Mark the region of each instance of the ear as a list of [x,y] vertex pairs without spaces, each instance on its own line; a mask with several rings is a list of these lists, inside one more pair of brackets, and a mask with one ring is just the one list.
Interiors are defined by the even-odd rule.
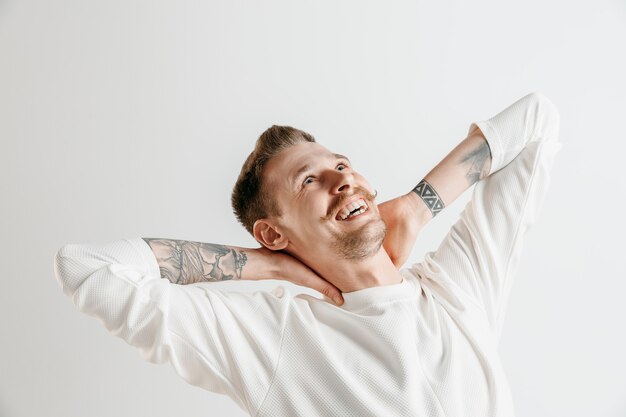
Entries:
[[279,230],[278,226],[274,224],[266,219],[260,219],[254,222],[253,231],[255,239],[264,246],[272,250],[280,250],[285,248],[288,243],[287,237]]

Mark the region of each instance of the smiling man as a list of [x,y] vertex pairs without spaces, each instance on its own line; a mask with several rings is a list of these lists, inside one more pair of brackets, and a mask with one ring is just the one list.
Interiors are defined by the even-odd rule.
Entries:
[[[58,282],[80,311],[99,318],[110,332],[136,347],[144,359],[154,363],[170,362],[177,373],[189,383],[228,396],[252,417],[298,416],[514,416],[512,397],[497,351],[509,293],[521,257],[524,235],[536,219],[548,189],[553,160],[562,145],[558,138],[560,116],[553,102],[537,91],[524,96],[489,119],[471,123],[467,136],[408,193],[377,205],[374,190],[347,158],[319,145],[310,133],[288,126],[272,126],[262,134],[244,164],[231,196],[236,217],[261,246],[256,249],[176,239],[131,237],[108,243],[67,244],[56,253],[55,272]],[[423,260],[403,269],[420,229],[472,185],[476,185],[471,200],[436,250],[426,253]],[[322,292],[324,299],[293,293],[282,285],[271,291],[239,292],[217,290],[211,281],[281,279]]]
[[[306,133],[289,127],[273,126],[264,135],[290,135],[296,143],[281,151],[267,162],[264,168],[263,185],[269,190],[275,190],[268,198],[274,199],[279,215],[274,211],[266,218],[257,219],[253,225],[253,233],[256,240],[272,250],[282,250],[300,260],[343,292],[350,292],[364,288],[402,282],[402,277],[382,246],[386,231],[386,226],[378,210],[370,185],[351,165],[347,157],[333,153],[312,140]],[[251,216],[242,214],[251,207],[247,204],[251,196],[242,192],[242,184],[247,175],[245,170],[242,179],[236,186],[232,199],[239,219],[245,223]],[[256,163],[253,154],[249,161],[252,165]]]

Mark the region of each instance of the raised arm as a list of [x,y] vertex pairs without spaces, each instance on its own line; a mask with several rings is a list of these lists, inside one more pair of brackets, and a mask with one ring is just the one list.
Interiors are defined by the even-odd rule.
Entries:
[[[525,237],[540,215],[544,202],[548,196],[552,170],[555,157],[563,146],[559,138],[560,122],[559,111],[551,100],[540,92],[533,92],[522,97],[487,119],[473,121],[469,127],[467,135],[481,131],[489,145],[492,158],[486,177],[476,183],[473,188],[471,197],[448,232],[434,250],[428,251],[420,262],[413,263],[411,268],[424,279],[424,284],[448,300],[454,300],[452,310],[462,304],[478,306],[477,314],[484,315],[496,344],[500,337],[510,293],[522,259]],[[435,183],[434,187],[448,205],[446,196],[451,195],[453,199],[456,191],[441,191]]]
[[258,280],[271,279],[284,280],[313,289],[332,299],[339,305],[344,301],[340,291],[332,284],[322,278],[300,261],[286,253],[270,250],[264,247],[256,248],[247,248],[210,243],[172,239],[156,238],[141,238],[147,243],[154,254],[159,266],[160,276],[175,284],[183,285],[199,282],[213,282],[229,280]]
[[160,271],[160,276],[175,284],[184,285],[199,282],[210,282],[232,280],[261,279],[272,275],[272,269],[266,259],[255,249],[192,241],[158,238],[144,238],[143,239],[151,248],[156,258]]
[[170,363],[177,374],[190,383],[210,391],[227,395],[251,415],[258,409],[271,382],[279,356],[285,319],[291,302],[287,290],[283,294],[272,291],[241,292],[220,290],[211,285],[175,285],[159,276],[160,268],[149,245],[142,238],[133,237],[108,242],[67,244],[58,251],[54,261],[56,279],[65,293],[80,312],[97,318],[111,334],[122,339],[139,350],[142,358],[153,363]]
[[483,134],[480,129],[476,129],[461,142],[420,181],[407,195],[412,203],[415,211],[424,214],[423,216],[414,216],[414,218],[428,221],[434,217],[471,186],[488,175],[491,165],[491,154],[489,146]]
[[408,193],[378,205],[388,230],[383,245],[396,267],[401,267],[410,253],[419,230],[430,220],[472,185],[509,165],[531,142],[554,142],[558,136],[558,131],[560,120],[559,112],[551,101],[540,92],[533,92],[521,98],[491,118],[471,124],[467,137],[460,143]]
[[489,146],[481,130],[476,128],[451,151],[408,193],[379,205],[380,212],[387,225],[387,233],[383,245],[395,266],[399,268],[404,264],[412,249],[417,235],[423,226],[471,186],[488,175],[491,167],[491,154]]

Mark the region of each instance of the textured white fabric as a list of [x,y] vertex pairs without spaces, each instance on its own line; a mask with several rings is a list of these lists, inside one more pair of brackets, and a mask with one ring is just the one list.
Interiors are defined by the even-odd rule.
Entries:
[[484,132],[492,152],[491,176],[475,184],[472,198],[436,251],[427,252],[423,261],[401,270],[404,282],[345,293],[343,306],[305,294],[294,294],[282,285],[269,292],[238,293],[217,290],[210,284],[175,285],[160,277],[158,264],[149,246],[137,236],[108,243],[69,244],[60,249],[55,260],[55,274],[61,287],[80,311],[99,318],[107,329],[137,348],[144,359],[154,363],[170,363],[181,378],[204,389],[229,396],[251,416],[267,417],[290,416],[396,416],[514,416],[513,403],[497,350],[509,292],[520,259],[524,234],[536,219],[546,194],[553,157],[562,146],[558,139],[559,115],[554,105],[541,93],[528,94],[490,119],[472,123],[469,132],[478,127]]

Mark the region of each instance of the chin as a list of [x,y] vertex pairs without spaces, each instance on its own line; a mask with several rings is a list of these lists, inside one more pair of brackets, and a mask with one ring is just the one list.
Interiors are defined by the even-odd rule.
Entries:
[[385,238],[387,229],[385,224],[381,217],[371,220],[359,228],[351,231],[341,232],[334,234],[334,238],[331,244],[332,249],[341,259],[354,260],[358,260],[365,259],[374,255],[379,251]]

